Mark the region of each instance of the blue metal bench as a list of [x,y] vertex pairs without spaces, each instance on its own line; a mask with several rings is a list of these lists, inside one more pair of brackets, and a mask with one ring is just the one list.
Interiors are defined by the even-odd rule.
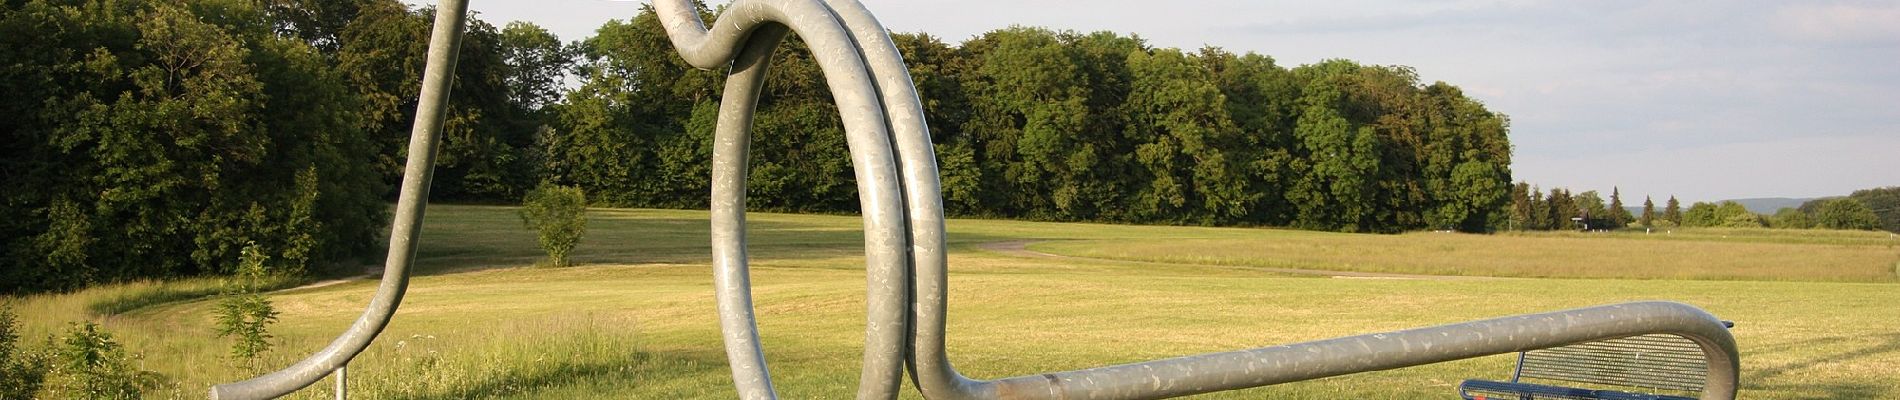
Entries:
[[[1467,400],[1600,399],[1623,400],[1694,400],[1702,390],[1708,372],[1705,359],[1699,346],[1692,341],[1676,335],[1651,334],[1518,353],[1517,365],[1510,382],[1472,379],[1460,383],[1459,394]],[[1571,384],[1611,387],[1604,389],[1567,387]],[[1725,326],[1732,327],[1733,322],[1723,321]]]

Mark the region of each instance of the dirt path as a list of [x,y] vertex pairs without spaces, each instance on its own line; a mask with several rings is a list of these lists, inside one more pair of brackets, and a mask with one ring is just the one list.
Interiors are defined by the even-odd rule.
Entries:
[[[1125,260],[1070,256],[1035,251],[1027,249],[1028,245],[1037,242],[1033,240],[1014,240],[983,243],[977,245],[979,249],[1017,257],[1095,262],[1113,262],[1169,266],[1228,267],[1223,265],[1196,264]],[[1278,273],[1323,276],[1344,279],[1399,279],[1422,280],[1490,280],[1503,278],[1490,277],[1427,275],[1323,270],[1288,268],[1256,267],[1241,267],[1246,269]]]
[[370,275],[361,275],[337,279],[332,279],[313,282],[304,285],[272,291],[272,293],[276,293],[312,289],[336,285],[358,280],[370,279]]

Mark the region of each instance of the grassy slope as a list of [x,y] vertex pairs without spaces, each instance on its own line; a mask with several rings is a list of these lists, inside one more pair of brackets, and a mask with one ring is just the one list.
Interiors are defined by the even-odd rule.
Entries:
[[[1787,261],[1802,273],[1765,279],[1879,281],[1883,283],[1704,280],[1549,280],[1451,281],[1337,279],[1281,276],[1228,266],[1161,266],[1105,261],[1018,258],[974,249],[973,243],[1025,239],[1080,239],[1037,244],[1037,250],[1070,253],[1126,251],[1136,255],[1194,254],[1183,261],[1244,264],[1248,254],[1286,256],[1270,265],[1333,268],[1339,264],[1305,264],[1298,257],[1356,257],[1351,265],[1384,265],[1417,258],[1437,269],[1483,247],[1510,247],[1494,257],[1650,246],[1679,250],[1709,265],[1750,265],[1764,253],[1735,250],[1768,246],[1816,259],[1893,263],[1895,252],[1877,238],[1723,237],[1721,232],[1681,232],[1672,237],[1369,236],[1287,231],[953,220],[950,350],[959,368],[974,377],[989,378],[1169,357],[1630,300],[1667,299],[1693,303],[1740,324],[1735,332],[1744,350],[1744,396],[1751,398],[1896,398],[1900,387],[1900,322],[1890,318],[1900,295],[1891,279],[1844,266],[1838,275],[1815,274],[1800,257]],[[589,237],[576,252],[582,267],[559,269],[511,268],[532,264],[539,253],[508,208],[435,206],[425,227],[421,267],[396,321],[351,367],[352,393],[361,398],[577,397],[732,398],[712,303],[703,211],[601,210],[594,213]],[[781,394],[788,398],[836,398],[854,391],[864,316],[858,218],[764,214],[752,216],[755,290],[765,341]],[[110,330],[145,355],[143,364],[175,381],[164,395],[197,398],[210,383],[242,377],[244,372],[219,358],[227,344],[210,336],[208,300],[150,306],[103,319]],[[1507,378],[1509,357],[1486,358],[1212,395],[1205,398],[1449,397],[1456,382],[1467,377]],[[274,294],[285,320],[273,329],[283,341],[269,365],[281,366],[322,346],[356,316],[375,286],[365,281]],[[86,307],[128,289],[100,288],[73,294],[23,299],[19,305],[32,338],[87,314]],[[1304,254],[1288,250],[1223,253],[1290,242],[1335,249]],[[328,396],[327,380],[298,395],[307,398]],[[1643,268],[1623,268],[1632,277],[1663,278]],[[1471,262],[1474,268],[1536,264]]]

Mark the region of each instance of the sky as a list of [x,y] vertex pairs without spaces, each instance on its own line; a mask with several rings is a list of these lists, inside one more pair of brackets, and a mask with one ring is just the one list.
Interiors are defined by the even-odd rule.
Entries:
[[[1573,191],[1621,189],[1627,203],[1639,203],[1645,194],[1661,201],[1673,194],[1686,202],[1759,197],[1815,197],[1841,195],[1863,188],[1900,185],[1900,2],[1668,1],[1365,1],[1179,0],[1175,1],[917,0],[862,0],[887,28],[902,32],[927,32],[953,44],[1008,25],[1040,26],[1058,30],[1107,31],[1141,36],[1152,46],[1191,49],[1209,46],[1267,55],[1290,67],[1339,57],[1364,63],[1413,66],[1425,82],[1442,81],[1459,86],[1490,109],[1510,115],[1514,178],[1544,187],[1567,187]],[[479,18],[498,25],[518,19],[544,26],[565,40],[582,39],[607,20],[634,16],[643,2],[598,0],[472,0]]]

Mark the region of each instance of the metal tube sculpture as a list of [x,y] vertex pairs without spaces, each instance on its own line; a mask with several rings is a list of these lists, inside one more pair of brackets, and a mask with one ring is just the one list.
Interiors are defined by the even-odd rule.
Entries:
[[[945,351],[947,268],[939,177],[920,102],[907,69],[886,31],[857,0],[736,0],[707,30],[690,0],[655,0],[653,4],[679,54],[691,65],[702,69],[730,68],[714,139],[712,206],[713,268],[723,338],[738,395],[749,400],[777,398],[760,344],[751,300],[745,241],[745,184],[751,120],[773,51],[788,33],[796,33],[809,44],[841,112],[859,192],[866,244],[867,314],[864,361],[858,394],[859,399],[895,399],[906,367],[925,399],[1153,399],[1244,388],[1655,333],[1677,334],[1701,345],[1709,368],[1702,399],[1733,399],[1737,389],[1739,363],[1734,339],[1715,317],[1689,305],[1665,302],[1626,303],[1105,367],[980,381],[964,377],[951,366]],[[447,84],[465,7],[463,0],[443,0],[439,8],[425,81],[383,283],[364,315],[329,347],[284,370],[212,389],[213,398],[263,398],[279,396],[309,385],[362,350],[387,323],[404,291],[427,188]]]
[[[668,34],[684,60],[701,69],[730,68],[715,135],[713,206],[713,235],[715,280],[727,353],[741,398],[774,398],[751,307],[744,245],[744,184],[750,120],[774,48],[789,29],[808,42],[840,107],[859,187],[867,249],[867,318],[865,358],[858,398],[893,399],[903,372],[892,361],[902,357],[924,397],[932,399],[1151,399],[1244,388],[1653,333],[1677,334],[1701,344],[1710,367],[1704,399],[1731,399],[1735,393],[1739,367],[1734,340],[1716,317],[1680,303],[1648,302],[1603,306],[1116,366],[980,381],[966,378],[950,366],[944,347],[947,283],[943,213],[935,159],[914,85],[887,31],[855,0],[737,0],[707,30],[688,1],[654,1]],[[893,328],[908,331],[909,348],[893,350]],[[892,311],[907,307],[909,313],[895,318]]]

